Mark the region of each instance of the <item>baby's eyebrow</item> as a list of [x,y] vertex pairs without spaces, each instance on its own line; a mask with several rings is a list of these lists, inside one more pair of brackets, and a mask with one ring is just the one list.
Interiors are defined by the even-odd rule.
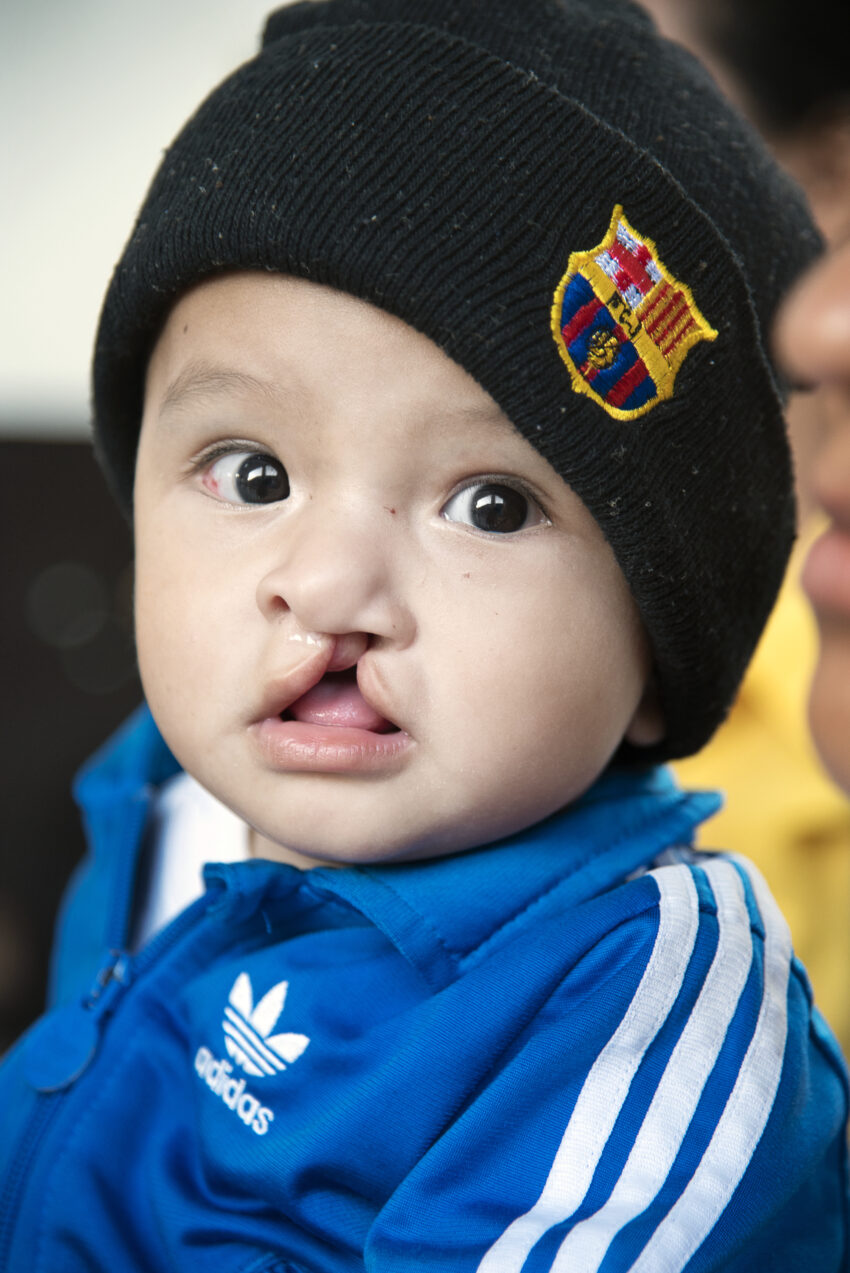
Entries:
[[450,414],[471,424],[480,423],[491,427],[495,420],[508,422],[506,417],[496,402],[487,402],[482,404],[464,405],[454,405]]
[[273,396],[274,392],[270,384],[246,372],[195,361],[185,366],[168,386],[160,404],[160,414],[181,408],[193,400],[226,395],[235,391],[260,393],[267,397]]

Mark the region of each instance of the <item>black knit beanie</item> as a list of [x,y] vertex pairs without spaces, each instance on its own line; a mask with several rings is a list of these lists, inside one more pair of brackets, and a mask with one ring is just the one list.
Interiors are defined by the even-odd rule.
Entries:
[[429,337],[478,380],[515,425],[581,497],[604,530],[640,608],[651,641],[667,728],[664,743],[641,753],[646,761],[684,755],[703,745],[727,711],[778,590],[794,534],[792,486],[780,391],[766,339],[777,302],[819,245],[802,200],[688,54],[658,37],[649,19],[626,0],[322,0],[285,6],[268,19],[263,50],[210,95],[167,152],[107,293],[93,365],[96,445],[114,492],[129,509],[147,359],[174,298],[201,278],[236,267],[281,271],[335,287],[381,306]]

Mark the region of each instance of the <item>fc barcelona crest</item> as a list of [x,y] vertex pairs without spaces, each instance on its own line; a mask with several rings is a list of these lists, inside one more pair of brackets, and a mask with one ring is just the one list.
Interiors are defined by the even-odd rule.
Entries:
[[615,419],[636,419],[673,394],[675,377],[690,349],[701,340],[713,341],[718,334],[699,312],[689,287],[675,279],[661,261],[655,244],[635,231],[617,205],[602,243],[589,250],[571,253],[566,273],[556,289],[552,310],[552,330],[558,349],[570,372],[574,389],[595,400]]

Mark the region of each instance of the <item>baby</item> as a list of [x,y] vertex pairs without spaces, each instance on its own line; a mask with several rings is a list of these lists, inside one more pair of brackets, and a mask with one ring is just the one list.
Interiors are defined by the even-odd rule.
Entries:
[[724,716],[776,593],[794,530],[780,390],[763,336],[781,294],[818,246],[801,203],[696,67],[624,0],[331,0],[287,6],[269,18],[262,53],[212,94],[167,153],[106,297],[95,355],[96,444],[113,490],[135,521],[137,651],[148,704],[87,768],[77,787],[92,843],[59,925],[50,1010],[0,1070],[4,1135],[0,1267],[15,1271],[491,1273],[845,1268],[847,1076],[766,886],[747,863],[687,848],[717,797],[679,791],[657,762],[698,749]]

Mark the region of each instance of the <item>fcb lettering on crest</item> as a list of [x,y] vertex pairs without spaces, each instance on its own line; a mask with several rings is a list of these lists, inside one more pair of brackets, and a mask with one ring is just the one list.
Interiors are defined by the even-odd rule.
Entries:
[[619,205],[614,209],[607,233],[599,246],[571,254],[566,272],[556,289],[552,310],[552,330],[558,349],[570,372],[574,389],[594,399],[615,419],[634,419],[646,413],[660,402],[673,396],[675,378],[690,349],[701,340],[713,341],[718,334],[700,313],[688,286],[674,278],[661,261],[653,241],[635,232]]

